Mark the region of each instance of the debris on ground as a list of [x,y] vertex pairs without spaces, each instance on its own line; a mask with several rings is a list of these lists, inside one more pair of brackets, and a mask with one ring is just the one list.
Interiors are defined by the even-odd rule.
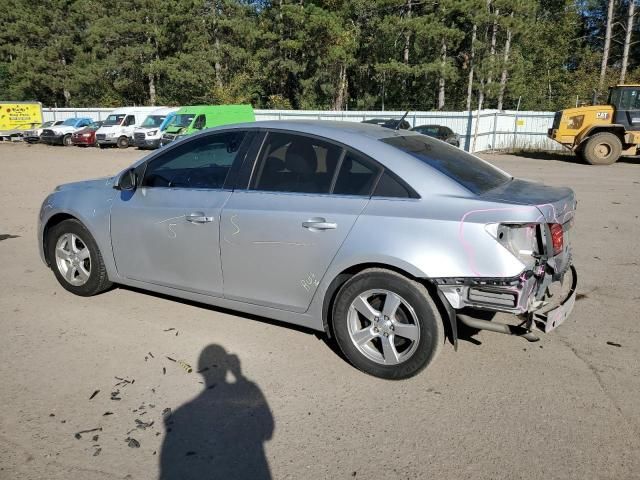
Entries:
[[94,451],[93,456],[97,456],[101,453],[102,449],[100,448],[98,448]]
[[135,422],[138,429],[145,430],[148,428],[152,427],[154,425],[154,421],[148,422],[144,422],[139,419],[135,419]]
[[179,360],[177,363],[188,373],[192,373],[193,369],[190,365],[183,360]]
[[128,437],[125,439],[125,442],[127,442],[128,446],[132,448],[139,448],[140,446],[140,442],[134,438]]
[[82,434],[95,432],[98,431],[102,431],[102,427],[96,427],[98,428],[89,429],[80,431],[74,434],[74,436],[76,439],[80,439],[82,438]]
[[173,327],[171,327],[162,331],[167,332],[177,330]]
[[105,416],[113,415],[113,412],[109,411],[106,412],[102,415]]
[[121,400],[121,397],[119,397],[120,393],[120,391],[118,390],[111,392],[111,400]]
[[609,341],[607,341],[606,344],[612,346],[619,347],[623,346],[620,344],[615,342]]
[[95,390],[89,398],[89,400],[91,400],[101,391],[99,390]]

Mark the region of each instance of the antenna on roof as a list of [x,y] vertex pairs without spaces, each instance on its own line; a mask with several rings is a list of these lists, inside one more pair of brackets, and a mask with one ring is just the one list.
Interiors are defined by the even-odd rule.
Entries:
[[394,130],[399,130],[403,120],[404,120],[407,115],[408,115],[409,111],[407,110],[403,116],[402,116],[400,120],[398,120],[394,128]]

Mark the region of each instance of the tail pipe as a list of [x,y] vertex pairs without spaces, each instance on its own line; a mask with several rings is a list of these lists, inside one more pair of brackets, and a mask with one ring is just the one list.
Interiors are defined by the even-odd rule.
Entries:
[[469,327],[482,330],[486,330],[494,332],[523,337],[530,342],[537,342],[540,338],[528,330],[522,327],[504,324],[496,322],[478,319],[465,314],[458,314],[457,317],[461,322]]

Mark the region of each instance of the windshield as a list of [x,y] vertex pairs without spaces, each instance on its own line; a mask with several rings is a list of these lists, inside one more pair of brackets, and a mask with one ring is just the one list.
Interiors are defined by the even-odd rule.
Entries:
[[185,127],[189,126],[195,116],[195,114],[176,114],[170,126]]
[[148,115],[144,121],[141,126],[143,128],[156,128],[160,126],[164,120],[166,116],[164,115]]
[[49,121],[44,123],[41,125],[41,128],[46,128],[53,125],[53,121]]
[[109,126],[118,125],[122,122],[126,115],[124,114],[111,114],[113,115],[109,115],[105,122],[104,121],[103,126]]
[[410,135],[412,136],[389,137],[380,140],[409,154],[440,172],[476,194],[480,194],[497,187],[509,181],[512,177],[485,161],[457,148],[423,135]]
[[61,124],[64,126],[73,126],[76,124],[77,120],[78,119],[72,118],[68,119],[67,119]]

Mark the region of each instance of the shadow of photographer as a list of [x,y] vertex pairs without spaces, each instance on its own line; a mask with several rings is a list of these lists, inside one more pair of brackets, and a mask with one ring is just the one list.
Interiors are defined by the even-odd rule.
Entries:
[[[227,353],[223,347],[213,344],[202,350],[198,364],[198,372],[204,377],[205,389],[196,398],[180,407],[165,418],[166,436],[161,449],[160,462],[160,480],[214,479],[271,479],[271,474],[264,450],[264,442],[270,439],[274,430],[273,418],[266,400],[258,386],[243,376],[239,358],[235,355]],[[231,375],[234,381],[227,381]]]

